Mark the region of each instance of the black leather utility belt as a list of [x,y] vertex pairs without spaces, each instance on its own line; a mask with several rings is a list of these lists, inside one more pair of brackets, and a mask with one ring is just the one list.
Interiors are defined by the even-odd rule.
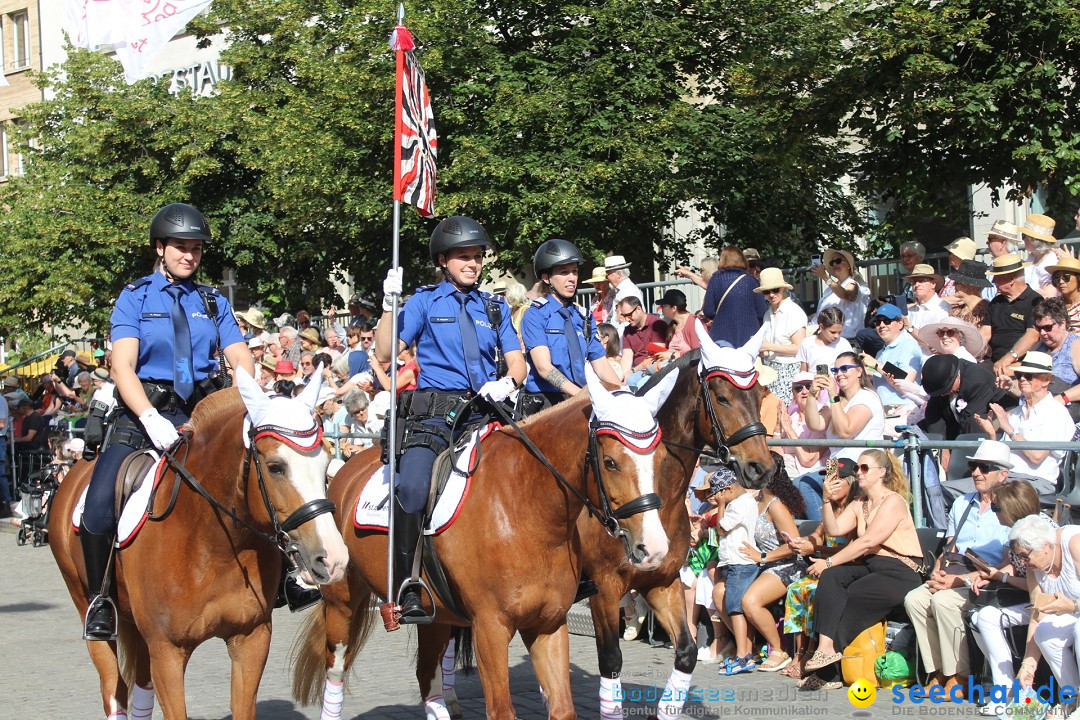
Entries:
[[[195,384],[192,396],[185,402],[173,389],[172,381],[142,380],[142,387],[151,405],[160,412],[168,412],[179,410],[189,415],[197,402],[208,395],[224,387],[224,383],[220,377],[207,377]],[[128,409],[118,391],[116,394],[118,405],[121,409]]]
[[518,395],[515,411],[518,418],[523,418],[528,417],[542,410],[552,406],[568,398],[563,392],[551,393],[534,393],[521,391]]
[[[396,429],[396,455],[398,460],[406,449],[417,447],[428,447],[437,453],[451,445],[452,430],[458,417],[465,411],[470,399],[469,394],[464,392],[445,392],[430,390],[403,391],[398,398],[398,421]],[[387,415],[381,435],[382,463],[388,464],[389,413]],[[422,422],[431,418],[442,418],[445,422],[445,427]]]

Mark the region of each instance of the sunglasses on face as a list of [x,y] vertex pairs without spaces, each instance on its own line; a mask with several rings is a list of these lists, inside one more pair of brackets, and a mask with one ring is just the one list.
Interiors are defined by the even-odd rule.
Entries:
[[950,328],[946,328],[937,330],[936,334],[938,338],[949,337],[959,337],[960,333],[958,330]]
[[899,322],[899,320],[895,320],[884,316],[876,316],[873,321],[874,327],[885,324],[890,324],[894,322]]
[[1000,468],[992,464],[981,462],[970,462],[968,465],[969,472],[973,473],[977,468],[983,475],[1000,470]]
[[831,371],[834,375],[841,373],[845,373],[851,370],[860,368],[858,365],[850,364],[847,364],[832,368]]
[[1033,326],[1040,332],[1048,332],[1052,331],[1055,327],[1056,323],[1051,323],[1044,325],[1037,325]]
[[1077,277],[1078,276],[1074,273],[1062,271],[1052,273],[1052,278],[1053,282],[1067,282]]
[[371,342],[374,340],[374,336],[365,336],[361,335],[358,339],[362,342]]
[[1026,562],[1030,560],[1031,555],[1030,552],[1019,551],[1015,551],[1014,554],[1017,558]]
[[792,385],[792,387],[794,392],[799,392],[805,390],[810,390],[812,384],[806,383],[796,383]]
[[628,319],[632,318],[635,314],[637,310],[635,307],[635,309],[629,312],[623,313],[619,313],[620,317],[625,318],[623,319]]
[[878,466],[871,466],[867,464],[863,463],[856,466],[856,470],[863,474],[868,474],[871,470],[876,469],[883,469]]
[[1018,380],[1027,380],[1029,381],[1037,377],[1040,373],[1022,372],[1016,372],[1015,375]]
[[783,290],[780,288],[776,288],[772,289],[768,289],[761,292],[765,295],[769,295],[780,294]]
[[836,266],[841,264],[846,263],[846,260],[842,258],[834,258],[828,263],[832,266]]

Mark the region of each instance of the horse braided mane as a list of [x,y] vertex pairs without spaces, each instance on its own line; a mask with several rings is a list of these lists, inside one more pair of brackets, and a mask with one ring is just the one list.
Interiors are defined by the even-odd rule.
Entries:
[[206,397],[196,405],[188,425],[194,433],[198,433],[199,429],[205,425],[209,429],[220,429],[223,418],[246,408],[237,388],[228,388],[216,392]]

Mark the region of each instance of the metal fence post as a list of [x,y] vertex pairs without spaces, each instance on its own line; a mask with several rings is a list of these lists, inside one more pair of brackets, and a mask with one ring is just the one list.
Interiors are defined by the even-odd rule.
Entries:
[[913,505],[913,520],[916,527],[924,527],[922,480],[922,464],[920,450],[920,439],[914,432],[904,434],[904,447],[908,457],[909,469],[909,479],[911,487]]

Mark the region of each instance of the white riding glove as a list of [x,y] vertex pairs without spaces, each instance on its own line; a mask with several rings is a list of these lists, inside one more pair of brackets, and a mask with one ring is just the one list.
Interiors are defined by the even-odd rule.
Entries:
[[479,395],[494,403],[501,402],[506,399],[515,388],[515,384],[512,378],[508,376],[496,380],[487,382],[479,389]]
[[384,311],[388,312],[392,311],[393,303],[393,297],[402,295],[402,290],[403,284],[402,280],[403,274],[402,267],[392,268],[388,271],[383,283],[383,289],[384,295],[382,305]]
[[153,445],[159,450],[167,450],[179,440],[179,435],[176,429],[170,421],[161,416],[155,408],[151,408],[140,414],[139,419]]

